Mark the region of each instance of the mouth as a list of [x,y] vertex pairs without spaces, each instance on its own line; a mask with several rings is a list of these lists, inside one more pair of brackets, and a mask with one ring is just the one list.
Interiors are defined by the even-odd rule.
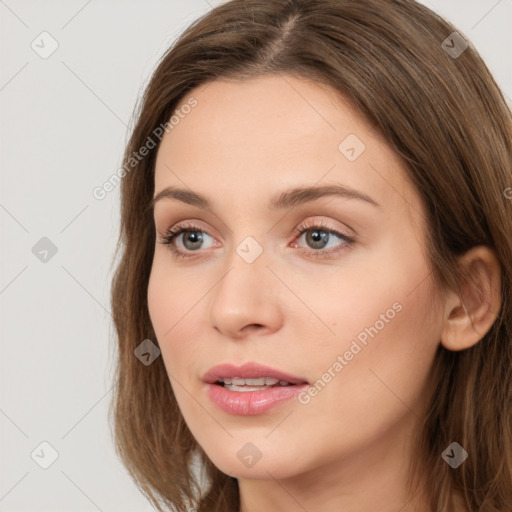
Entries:
[[211,401],[221,410],[231,415],[240,416],[250,416],[261,415],[278,406],[284,407],[288,403],[310,384],[305,378],[294,376],[277,369],[251,362],[240,366],[236,366],[229,364],[223,364],[213,367],[203,375],[202,380],[206,384],[205,389]]
[[254,362],[250,362],[240,366],[236,366],[229,364],[222,364],[213,367],[203,375],[202,380],[207,383],[221,386],[230,391],[244,392],[253,391],[258,391],[275,387],[295,386],[297,385],[308,384],[307,380],[301,377],[294,376],[280,370]]

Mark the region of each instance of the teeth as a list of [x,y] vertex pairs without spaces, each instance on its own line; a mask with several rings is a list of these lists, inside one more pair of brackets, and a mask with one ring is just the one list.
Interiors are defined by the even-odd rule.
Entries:
[[289,385],[288,381],[281,381],[276,378],[263,377],[259,378],[243,378],[236,377],[232,378],[225,378],[218,380],[228,386],[228,385],[243,386],[256,386],[260,387],[264,386],[268,387],[273,386],[279,383],[281,385]]
[[238,391],[242,392],[257,391],[268,389],[272,387],[273,386],[252,386],[244,385],[240,386],[234,385],[224,385],[225,389],[227,389],[231,391]]
[[253,378],[251,379],[244,379],[246,385],[259,386],[263,386],[267,384],[265,378]]

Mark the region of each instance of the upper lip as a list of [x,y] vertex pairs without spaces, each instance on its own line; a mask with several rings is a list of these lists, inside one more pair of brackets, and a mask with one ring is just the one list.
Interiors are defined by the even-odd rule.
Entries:
[[243,378],[252,378],[271,377],[294,384],[298,384],[307,383],[306,379],[288,374],[282,371],[254,362],[248,362],[239,367],[232,364],[223,364],[217,365],[211,368],[203,375],[202,380],[207,383],[214,383],[225,378],[232,378],[236,377]]

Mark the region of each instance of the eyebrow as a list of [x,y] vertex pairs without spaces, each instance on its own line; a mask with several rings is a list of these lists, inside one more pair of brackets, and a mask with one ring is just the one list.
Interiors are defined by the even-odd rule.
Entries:
[[[327,196],[340,196],[349,199],[356,199],[367,203],[379,208],[383,208],[380,204],[367,195],[359,191],[346,186],[338,185],[328,185],[319,187],[302,187],[296,188],[282,192],[271,199],[268,207],[272,210],[277,210],[289,208],[315,200]],[[193,191],[174,187],[166,187],[157,193],[150,202],[149,207],[153,208],[156,203],[164,199],[174,199],[199,208],[204,209],[212,210],[210,201],[205,197]]]

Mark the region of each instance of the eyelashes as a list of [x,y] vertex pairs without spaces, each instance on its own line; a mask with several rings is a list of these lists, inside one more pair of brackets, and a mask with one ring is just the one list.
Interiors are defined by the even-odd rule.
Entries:
[[[326,258],[344,251],[350,248],[355,242],[354,238],[338,230],[332,228],[320,221],[306,221],[295,229],[293,234],[294,240],[291,246],[298,247],[298,241],[306,234],[310,233],[312,235],[306,237],[307,243],[316,244],[322,246],[314,249],[301,249],[305,254],[312,257]],[[168,229],[164,234],[160,236],[158,243],[167,246],[174,257],[179,258],[195,258],[205,251],[197,250],[190,250],[178,248],[175,243],[181,238],[183,244],[183,238],[188,234],[192,236],[192,241],[190,238],[186,241],[193,244],[202,244],[205,240],[205,235],[211,238],[206,231],[190,222],[182,222]],[[325,242],[330,243],[333,237],[344,242],[334,248],[325,249],[322,245]]]

